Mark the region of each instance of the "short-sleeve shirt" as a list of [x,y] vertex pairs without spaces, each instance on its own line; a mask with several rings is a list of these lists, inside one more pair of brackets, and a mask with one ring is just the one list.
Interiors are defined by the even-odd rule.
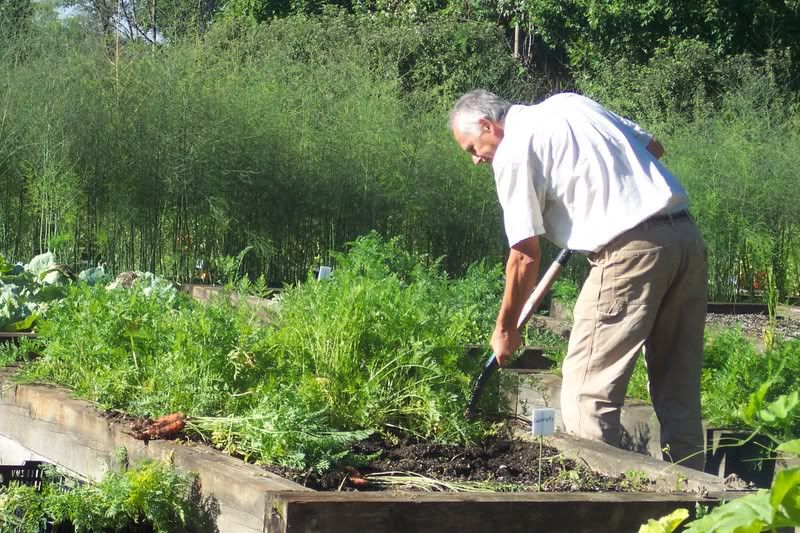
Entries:
[[494,155],[492,163],[498,195],[503,211],[505,227],[510,246],[530,237],[541,235],[560,247],[585,252],[598,251],[614,238],[654,215],[677,212],[688,207],[688,196],[678,180],[645,148],[652,136],[636,124],[617,115],[588,98],[576,94],[564,93],[549,98],[534,106],[511,106],[504,121],[504,136]]

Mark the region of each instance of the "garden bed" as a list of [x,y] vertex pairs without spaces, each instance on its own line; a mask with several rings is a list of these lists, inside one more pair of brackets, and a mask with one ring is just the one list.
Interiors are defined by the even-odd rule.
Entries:
[[481,443],[465,447],[409,440],[392,443],[376,435],[355,445],[354,450],[360,456],[375,457],[362,466],[340,468],[322,475],[311,471],[269,466],[268,470],[314,490],[347,491],[407,490],[414,491],[521,491],[528,490],[557,492],[636,491],[650,490],[653,485],[645,475],[621,473],[615,476],[598,473],[572,459],[567,458],[551,445],[542,445],[541,479],[538,465],[540,449],[538,444],[513,436],[510,426],[506,426],[503,431]]
[[[316,531],[353,531],[366,524],[374,531],[485,531],[487,527],[506,526],[513,532],[534,527],[542,531],[600,531],[631,530],[649,518],[665,514],[679,507],[693,508],[696,502],[711,505],[719,503],[723,486],[710,476],[659,463],[664,471],[673,470],[671,488],[693,488],[689,482],[677,487],[675,480],[688,480],[699,490],[701,486],[711,492],[703,496],[693,491],[672,494],[603,492],[593,493],[481,492],[477,493],[363,492],[319,492],[194,442],[138,441],[129,435],[130,418],[124,417],[102,417],[90,403],[70,398],[68,391],[59,387],[40,385],[13,385],[10,381],[13,370],[7,368],[0,376],[5,393],[0,404],[0,432],[55,463],[83,477],[99,478],[117,446],[125,446],[132,461],[147,457],[156,459],[172,456],[177,469],[197,471],[209,507],[215,510],[217,531],[257,532]],[[589,463],[593,468],[600,463],[620,476],[629,469],[639,469],[649,476],[654,470],[646,458],[579,439],[561,437],[548,442],[557,448],[565,459]],[[452,450],[433,448],[434,454],[444,456]],[[727,499],[741,495],[735,492],[724,494]],[[567,446],[576,454],[565,453]]]
[[[404,489],[406,504],[421,491],[481,491],[480,506],[490,510],[504,499],[495,492],[537,493],[564,490],[617,492],[623,490],[723,490],[720,479],[588,441],[547,438],[540,486],[537,442],[530,442],[530,422],[524,435],[513,436],[482,420],[507,420],[503,394],[513,387],[514,378],[501,371],[481,399],[481,420],[466,420],[462,412],[486,355],[464,356],[464,345],[482,343],[496,312],[499,272],[478,266],[456,281],[442,274],[435,263],[404,255],[395,243],[383,244],[371,237],[355,243],[353,252],[339,261],[336,279],[305,283],[283,294],[275,318],[266,327],[255,319],[262,307],[234,304],[225,296],[201,306],[169,284],[150,276],[141,283],[104,288],[75,285],[37,328],[41,338],[4,346],[7,360],[26,361],[12,399],[0,419],[1,432],[76,472],[93,475],[98,458],[120,444],[142,457],[172,453],[179,468],[198,470],[205,490],[220,501],[225,530],[262,531],[280,508],[291,514],[289,501],[277,493],[322,491],[336,501],[342,491],[352,495],[355,511],[363,502],[392,501],[371,496],[380,489]],[[177,412],[184,413],[185,433],[168,433],[182,443],[150,439],[166,434],[135,431],[133,415],[171,421]],[[535,368],[550,366],[541,351],[529,350],[517,362]],[[130,414],[100,418],[94,405]],[[538,499],[513,500],[522,507],[542,504]],[[279,519],[276,528],[307,527]],[[33,384],[42,382],[66,385],[71,391]],[[72,394],[91,402],[65,401]],[[268,470],[253,463],[279,465]]]

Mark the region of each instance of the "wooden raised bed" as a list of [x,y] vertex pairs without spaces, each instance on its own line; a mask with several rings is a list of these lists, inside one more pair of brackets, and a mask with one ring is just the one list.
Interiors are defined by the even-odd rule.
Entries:
[[300,531],[335,533],[368,532],[461,533],[494,531],[527,533],[602,532],[634,532],[649,519],[666,515],[678,508],[685,508],[693,512],[696,503],[713,506],[719,504],[722,497],[730,499],[730,494],[710,493],[704,497],[693,494],[623,493],[538,493],[430,494],[366,493],[356,494],[334,493],[277,493],[272,495],[268,531],[291,533]]
[[[264,323],[268,323],[272,317],[276,303],[274,300],[248,295],[243,298],[237,293],[231,292],[230,297],[232,304],[236,305],[243,300],[256,309],[256,314],[259,320]],[[191,284],[182,284],[179,289],[186,293],[199,302],[205,303],[222,293],[225,287],[220,286]]]
[[0,386],[4,392],[0,405],[0,433],[28,449],[82,477],[99,479],[116,446],[124,446],[132,460],[173,456],[177,468],[198,472],[203,493],[219,506],[217,526],[220,532],[365,531],[397,532],[420,531],[483,531],[501,527],[510,531],[615,531],[632,530],[647,519],[665,514],[678,507],[693,509],[696,502],[713,505],[719,502],[718,492],[725,489],[718,478],[580,439],[562,437],[547,442],[575,455],[595,467],[602,466],[617,473],[634,468],[650,475],[662,473],[665,487],[706,488],[711,495],[702,497],[693,492],[669,494],[649,493],[395,493],[319,493],[202,445],[155,441],[146,444],[133,438],[125,425],[100,415],[91,403],[70,398],[67,389],[42,385],[16,385],[11,382],[15,369],[5,369],[0,372]]
[[34,332],[0,332],[0,342],[15,342],[21,338],[36,338],[37,334]]
[[707,312],[712,313],[732,315],[749,314],[753,314],[768,315],[768,306],[763,303],[746,303],[724,302],[709,302],[707,306]]

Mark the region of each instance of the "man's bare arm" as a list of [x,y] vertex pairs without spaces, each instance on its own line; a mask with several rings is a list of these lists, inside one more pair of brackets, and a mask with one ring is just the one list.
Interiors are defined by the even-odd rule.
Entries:
[[541,251],[538,237],[531,237],[516,244],[511,248],[506,267],[506,276],[504,293],[497,319],[496,325],[490,344],[501,366],[506,366],[510,361],[512,355],[519,348],[521,341],[517,326],[522,310],[537,281],[541,259]]

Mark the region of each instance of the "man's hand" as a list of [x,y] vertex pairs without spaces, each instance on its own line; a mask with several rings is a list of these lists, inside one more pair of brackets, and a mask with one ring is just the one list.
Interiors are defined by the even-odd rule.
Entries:
[[510,362],[513,355],[521,344],[521,336],[516,328],[507,329],[500,324],[497,324],[490,341],[490,345],[497,359],[498,363],[501,367],[506,367]]
[[491,338],[490,344],[501,366],[507,366],[512,356],[521,344],[521,338],[517,328],[522,309],[535,284],[538,275],[541,253],[538,237],[530,237],[513,245],[510,251],[506,266],[505,288],[496,323],[496,327]]

